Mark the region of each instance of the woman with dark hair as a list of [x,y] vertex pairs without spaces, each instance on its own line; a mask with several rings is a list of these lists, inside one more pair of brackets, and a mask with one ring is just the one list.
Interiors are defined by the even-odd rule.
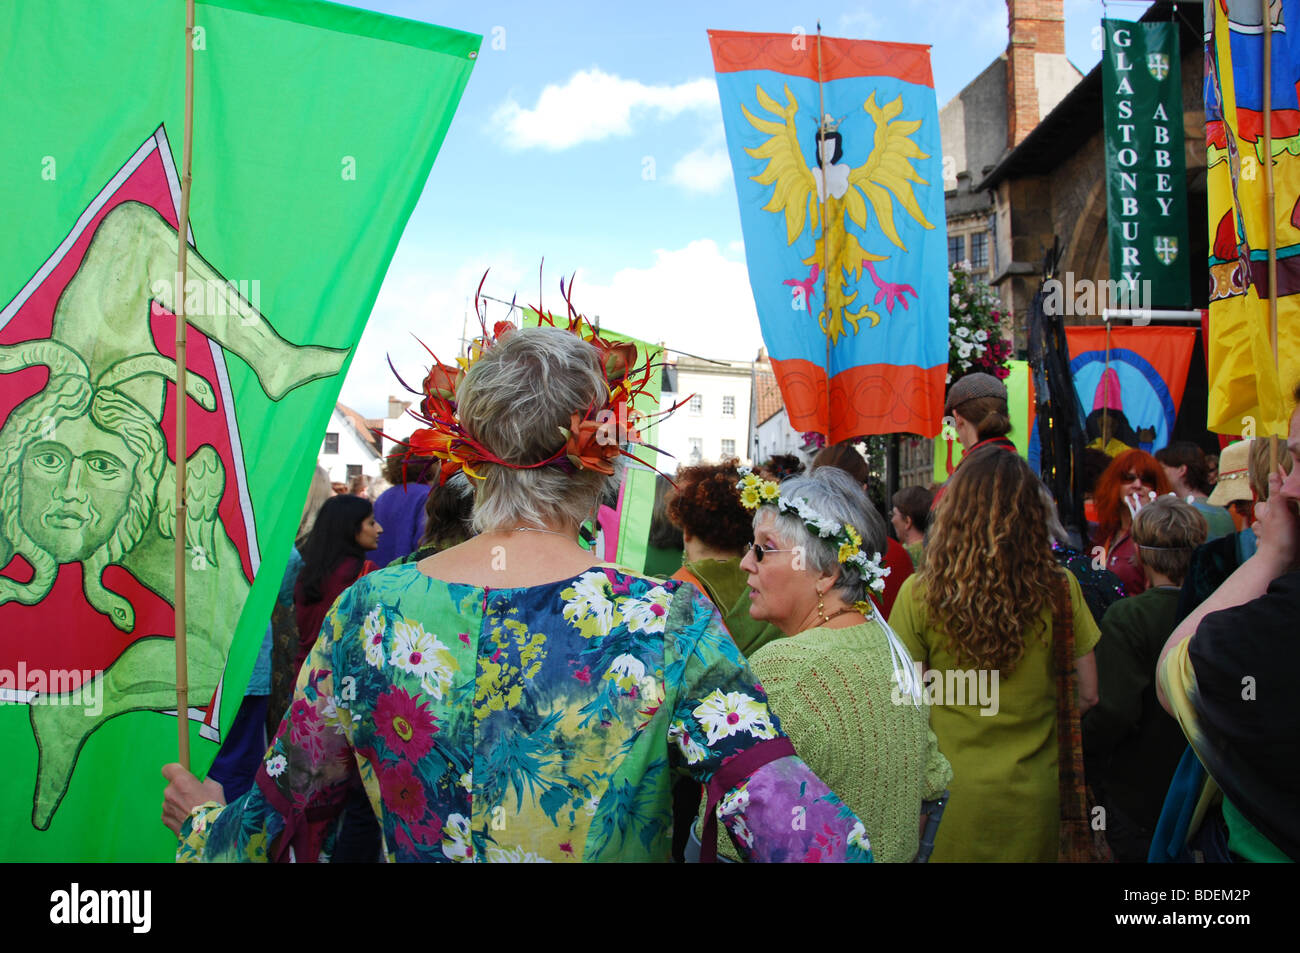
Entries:
[[1067,841],[1063,833],[1081,834],[1088,820],[1082,808],[1082,778],[1072,772],[1080,714],[1098,700],[1094,648],[1101,635],[1074,577],[1058,566],[1051,548],[1038,479],[1019,455],[991,447],[968,455],[953,475],[934,513],[924,568],[905,583],[888,622],[923,668],[932,728],[953,769],[952,795],[935,843],[933,861],[992,861],[1053,862]]
[[1236,532],[1236,528],[1231,516],[1225,508],[1208,503],[1208,497],[1212,488],[1206,456],[1199,446],[1189,441],[1175,441],[1157,451],[1154,456],[1163,468],[1174,493],[1197,509],[1206,520],[1209,527],[1208,541]]
[[930,522],[930,512],[933,502],[933,494],[926,488],[919,486],[910,486],[899,490],[893,495],[890,520],[899,541],[903,545],[916,568],[920,569],[923,565],[925,534]]
[[293,671],[297,672],[319,636],[325,615],[342,592],[373,566],[365,555],[376,548],[383,528],[373,518],[373,508],[366,498],[344,494],[327,500],[318,513],[312,531],[300,548],[303,561],[294,589],[294,607],[299,636],[298,650],[294,660]]
[[751,617],[747,575],[740,567],[741,558],[752,539],[752,518],[741,504],[735,488],[740,478],[736,459],[726,463],[685,468],[677,476],[677,490],[670,496],[667,510],[669,519],[682,530],[684,557],[682,566],[671,578],[691,583],[701,590],[717,608],[738,648],[747,658],[762,645],[781,636],[780,629]]
[[392,449],[385,461],[383,475],[389,486],[374,502],[374,514],[385,530],[371,558],[379,569],[412,553],[421,545],[420,541],[425,529],[425,505],[430,485],[437,479],[439,472],[438,462],[432,458],[407,456],[405,445],[399,445]]
[[1146,589],[1145,576],[1137,560],[1137,550],[1131,535],[1132,519],[1137,510],[1157,497],[1172,492],[1163,468],[1155,458],[1142,450],[1132,449],[1119,454],[1098,479],[1094,494],[1098,518],[1098,527],[1093,537],[1094,553],[1102,555],[1108,568],[1120,578],[1128,595],[1138,595]]
[[804,463],[794,452],[784,454],[774,454],[764,463],[755,469],[765,478],[779,483],[789,478],[802,475],[806,468]]

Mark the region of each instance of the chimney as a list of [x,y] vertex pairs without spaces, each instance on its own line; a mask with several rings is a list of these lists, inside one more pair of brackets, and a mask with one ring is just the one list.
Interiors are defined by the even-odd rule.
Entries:
[[408,401],[404,401],[397,397],[390,395],[388,397],[388,408],[387,419],[394,419],[402,417],[405,413],[406,409],[412,404]]
[[1038,86],[1036,79],[1036,54],[1065,54],[1063,0],[1007,0],[1008,14],[1007,82],[1008,147],[1015,148],[1040,121]]

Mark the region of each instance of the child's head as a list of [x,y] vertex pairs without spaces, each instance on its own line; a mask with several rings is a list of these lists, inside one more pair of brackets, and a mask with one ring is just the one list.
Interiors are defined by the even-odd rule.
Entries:
[[1148,573],[1158,573],[1168,578],[1172,584],[1181,586],[1185,578],[1193,550],[1204,542],[1208,534],[1208,523],[1202,514],[1193,506],[1171,496],[1163,496],[1142,507],[1135,516],[1132,529],[1132,537],[1138,548],[1139,559]]

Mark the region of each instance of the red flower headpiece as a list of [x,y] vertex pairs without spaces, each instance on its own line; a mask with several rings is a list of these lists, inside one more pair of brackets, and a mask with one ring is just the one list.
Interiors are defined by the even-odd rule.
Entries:
[[470,344],[467,358],[458,358],[456,367],[440,363],[436,356],[419,392],[407,386],[408,391],[424,395],[417,411],[408,411],[425,425],[404,442],[408,457],[433,457],[442,460],[440,484],[460,469],[473,478],[481,479],[480,464],[490,463],[518,469],[558,466],[571,472],[590,470],[613,476],[615,458],[621,455],[643,462],[622,447],[626,444],[643,444],[637,425],[644,419],[663,416],[681,406],[681,402],[663,412],[648,416],[638,413],[633,406],[637,397],[646,391],[656,367],[647,356],[640,364],[635,344],[603,340],[591,323],[574,308],[571,301],[572,281],[566,291],[563,279],[559,285],[569,313],[566,319],[558,319],[538,306],[539,323],[562,328],[588,342],[599,352],[609,391],[603,402],[571,415],[570,425],[559,432],[564,441],[551,456],[528,465],[504,461],[466,431],[459,421],[455,392],[471,366],[517,329],[508,321],[495,322],[490,334],[480,299],[486,272],[475,295],[475,310],[484,333]]

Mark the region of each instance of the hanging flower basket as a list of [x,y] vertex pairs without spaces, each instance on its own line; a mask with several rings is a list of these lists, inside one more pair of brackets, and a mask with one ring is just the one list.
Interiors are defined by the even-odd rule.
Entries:
[[965,262],[949,267],[950,312],[949,323],[949,359],[948,386],[968,373],[983,372],[1004,380],[1009,374],[1008,361],[1012,351],[1012,343],[1003,336],[1001,302],[986,283],[972,275]]

